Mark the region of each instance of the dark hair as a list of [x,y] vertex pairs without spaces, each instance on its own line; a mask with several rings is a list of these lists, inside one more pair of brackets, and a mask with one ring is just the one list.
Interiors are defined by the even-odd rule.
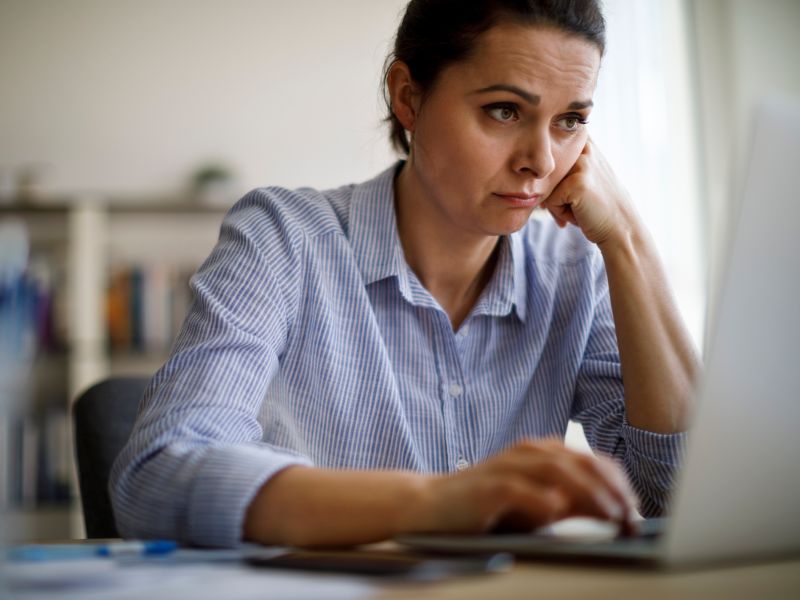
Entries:
[[601,11],[600,0],[410,0],[396,35],[393,50],[385,61],[382,80],[384,97],[389,115],[383,120],[390,123],[392,145],[401,153],[408,154],[410,150],[404,127],[393,113],[387,87],[387,79],[390,68],[398,60],[408,65],[412,78],[420,86],[423,96],[431,90],[438,76],[445,67],[467,58],[472,51],[478,36],[500,22],[550,26],[581,37],[595,44],[603,55],[605,47],[605,22]]

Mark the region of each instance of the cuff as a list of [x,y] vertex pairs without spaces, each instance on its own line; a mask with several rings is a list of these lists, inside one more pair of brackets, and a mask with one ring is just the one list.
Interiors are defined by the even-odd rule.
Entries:
[[624,417],[621,434],[625,442],[626,452],[625,463],[634,487],[640,499],[639,511],[647,518],[665,515],[674,487],[675,475],[682,463],[687,436],[686,432],[671,434],[657,433],[632,427]]
[[308,458],[289,452],[277,452],[274,448],[256,444],[213,447],[208,450],[197,470],[198,478],[191,493],[188,513],[188,530],[185,537],[192,543],[200,546],[231,547],[241,543],[246,510],[259,489],[272,477],[285,468],[295,465],[309,466],[313,464]]
[[688,432],[680,432],[672,434],[665,434],[648,431],[631,426],[627,421],[627,417],[623,415],[623,420],[621,433],[626,443],[626,447],[636,454],[646,459],[677,467],[682,463]]

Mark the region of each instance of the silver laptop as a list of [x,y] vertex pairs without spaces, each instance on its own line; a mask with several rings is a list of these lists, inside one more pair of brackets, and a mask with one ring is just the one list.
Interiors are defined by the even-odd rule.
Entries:
[[715,326],[701,383],[684,466],[667,521],[660,535],[645,525],[645,535],[628,539],[580,540],[536,533],[517,535],[406,535],[397,540],[416,549],[453,552],[504,551],[527,557],[631,561],[659,565],[679,565],[800,554],[800,332],[800,103],[786,99],[766,101],[757,112],[744,192],[728,258],[727,271],[719,291]]

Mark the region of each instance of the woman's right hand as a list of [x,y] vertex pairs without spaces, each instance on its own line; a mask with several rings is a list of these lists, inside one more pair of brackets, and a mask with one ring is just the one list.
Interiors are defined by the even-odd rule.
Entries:
[[247,509],[243,526],[243,539],[267,544],[310,547],[355,545],[381,541],[399,534],[432,532],[455,533],[481,533],[497,530],[529,531],[536,527],[570,516],[587,516],[619,522],[624,531],[631,531],[636,499],[621,468],[609,458],[592,456],[568,449],[557,440],[523,442],[467,470],[447,475],[423,475],[412,471],[375,470],[345,470],[292,466],[277,473],[261,487]]
[[416,515],[416,526],[427,532],[478,533],[501,530],[526,531],[567,517],[587,516],[619,523],[624,533],[633,530],[637,499],[621,467],[609,457],[586,454],[569,449],[557,440],[523,441],[484,462],[458,473],[429,477],[426,498],[420,505],[421,513]]

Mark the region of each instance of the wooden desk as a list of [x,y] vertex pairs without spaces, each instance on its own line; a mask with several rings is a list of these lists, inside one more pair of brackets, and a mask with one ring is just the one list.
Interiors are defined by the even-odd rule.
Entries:
[[[374,578],[368,581],[376,586],[375,600],[484,600],[529,599],[626,600],[630,599],[655,600],[669,599],[690,600],[748,600],[800,600],[800,557],[787,560],[734,566],[674,571],[657,571],[634,567],[596,566],[551,562],[520,561],[507,573],[455,578],[433,583],[382,583]],[[391,542],[361,547],[365,549],[398,550],[399,546]],[[119,591],[121,597],[132,597],[123,590],[108,589],[109,598]],[[191,597],[195,591],[189,586],[180,590],[182,596]],[[254,571],[242,566],[242,573],[252,576]],[[40,596],[58,598],[58,589],[51,594]],[[157,600],[165,596],[157,594],[148,597]],[[73,541],[72,543],[97,542],[101,540]],[[272,572],[264,570],[265,576]]]
[[454,579],[440,583],[387,586],[377,598],[381,600],[425,599],[436,600],[498,600],[525,598],[599,600],[610,599],[618,600],[633,599],[655,600],[668,599],[692,600],[738,599],[800,599],[800,558],[780,562],[668,572],[619,567],[592,567],[564,564],[536,562],[518,562],[510,573]]

